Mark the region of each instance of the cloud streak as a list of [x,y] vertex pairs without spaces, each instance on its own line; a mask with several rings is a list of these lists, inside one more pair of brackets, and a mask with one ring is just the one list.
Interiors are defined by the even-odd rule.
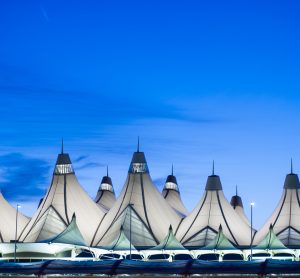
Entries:
[[31,199],[35,199],[43,195],[46,187],[48,186],[49,178],[50,166],[47,161],[26,156],[20,153],[8,153],[0,156],[0,171],[2,175],[0,183],[1,190],[7,199],[20,202],[25,202]]
[[80,170],[89,168],[102,167],[106,165],[104,164],[92,162],[87,162],[89,163],[86,163],[82,165],[76,167],[76,170]]
[[75,163],[77,163],[87,159],[89,156],[87,155],[84,155],[80,156],[73,161]]
[[49,22],[49,17],[47,12],[43,6],[41,5],[40,4],[40,8],[42,15],[46,22]]

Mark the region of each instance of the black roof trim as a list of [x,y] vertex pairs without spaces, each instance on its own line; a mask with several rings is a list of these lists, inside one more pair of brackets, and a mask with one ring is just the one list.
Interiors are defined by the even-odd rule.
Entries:
[[222,185],[220,179],[221,178],[217,175],[212,175],[208,176],[206,185],[205,190],[207,191],[222,190]]
[[56,165],[61,165],[72,164],[71,159],[70,161],[70,157],[68,153],[60,153],[62,154],[58,154],[57,161],[56,160]]

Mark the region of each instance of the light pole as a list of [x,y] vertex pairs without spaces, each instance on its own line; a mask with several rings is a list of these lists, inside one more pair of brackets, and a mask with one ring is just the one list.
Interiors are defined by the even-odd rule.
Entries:
[[253,245],[252,247],[253,237],[253,208],[255,204],[256,203],[252,202],[250,203],[251,213],[251,219],[250,217],[251,223],[251,236],[250,247],[251,251],[250,249],[251,252],[250,255],[250,259],[252,262]]
[[15,237],[14,252],[14,262],[16,262],[16,258],[17,242],[17,232],[18,218],[18,214],[19,208],[20,208],[22,207],[18,204],[17,203],[16,216],[16,220],[15,233]]
[[129,237],[131,238],[129,238],[130,244],[130,253],[129,258],[131,261],[132,250],[131,246],[132,242],[131,244],[132,240],[132,210],[133,204],[129,204],[130,208],[130,225],[129,230],[130,228],[130,233]]

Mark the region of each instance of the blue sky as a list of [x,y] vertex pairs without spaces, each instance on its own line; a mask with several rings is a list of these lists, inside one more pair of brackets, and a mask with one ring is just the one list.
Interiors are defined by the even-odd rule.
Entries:
[[124,183],[132,153],[136,148],[137,135],[141,137],[141,149],[146,153],[152,177],[160,190],[173,162],[185,205],[191,210],[200,199],[214,158],[216,171],[221,177],[226,197],[231,198],[237,184],[248,215],[250,202],[255,200],[254,222],[257,227],[261,226],[276,206],[282,191],[284,179],[290,168],[289,161],[293,156],[295,172],[299,172],[300,162],[299,136],[300,98],[299,68],[300,26],[299,1],[201,1],[12,1],[0,2],[0,146],[0,187],[9,201],[22,203],[23,213],[32,214],[50,182],[51,175],[62,136],[65,140],[65,148],[71,155],[79,181],[93,198],[107,164],[118,194]]

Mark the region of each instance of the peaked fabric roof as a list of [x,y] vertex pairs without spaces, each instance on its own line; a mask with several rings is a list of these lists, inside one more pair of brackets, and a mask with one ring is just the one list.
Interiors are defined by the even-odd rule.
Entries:
[[248,219],[244,211],[242,199],[238,194],[236,189],[236,195],[232,196],[231,201],[230,203],[232,207],[233,207],[236,212],[247,225],[249,225],[250,224]]
[[164,238],[166,230],[172,225],[177,228],[180,218],[175,211],[170,207],[154,185],[149,174],[148,167],[144,153],[138,151],[133,154],[126,181],[121,193],[116,202],[107,214],[103,221],[103,225],[99,229],[97,234],[93,241],[93,245],[107,245],[118,235],[122,225],[127,238],[129,235],[130,219],[132,219],[132,242],[135,247],[150,247],[155,245]]
[[57,162],[55,167],[51,184],[39,207],[26,227],[23,231],[20,237],[21,241],[29,242],[42,241],[53,237],[64,231],[71,222],[73,214],[76,213],[76,222],[85,241],[89,246],[97,228],[104,216],[104,212],[97,205],[87,194],[78,182],[73,169],[69,155],[65,153],[58,154]]
[[108,174],[108,169],[107,171],[107,175],[103,177],[96,196],[95,201],[98,205],[106,211],[107,211],[112,207],[116,200],[115,193],[113,187],[112,181]]
[[181,199],[180,193],[176,177],[173,174],[173,166],[172,169],[172,174],[167,177],[164,188],[162,192],[162,195],[169,204],[181,217],[184,217],[189,214],[183,203]]
[[[10,240],[14,240],[15,239],[16,227],[16,209],[12,205],[8,203],[0,191],[0,220],[1,218],[0,225],[0,242],[10,242]],[[29,222],[29,218],[28,218],[18,211],[18,216],[17,237],[18,237],[28,222]]]
[[132,243],[131,244],[124,232],[123,227],[121,227],[119,235],[113,240],[111,244],[103,246],[101,246],[101,248],[109,250],[118,251],[123,251],[130,250],[130,246],[131,246],[131,250],[136,250],[136,249]]
[[186,248],[178,241],[174,235],[173,231],[172,226],[170,226],[167,236],[156,246],[150,249],[153,250],[186,250]]
[[210,250],[232,250],[236,249],[232,243],[227,239],[223,232],[222,227],[221,225],[220,225],[218,233],[216,235],[213,240],[212,240],[203,248],[201,249]]
[[206,185],[205,190],[208,191],[222,190],[222,185],[220,179],[221,178],[217,175],[215,175],[215,171],[214,162],[213,160],[212,172],[212,176],[211,174],[207,180],[207,181]]
[[268,232],[264,239],[254,248],[257,249],[272,250],[281,249],[286,249],[285,245],[284,245],[276,235],[273,230],[273,228],[271,224]]
[[56,236],[42,242],[55,243],[63,243],[68,244],[85,246],[86,244],[82,235],[76,223],[76,218],[75,214],[73,214],[72,219],[70,223],[65,230]]
[[291,173],[287,175],[285,179],[283,192],[279,202],[277,206],[272,214],[260,230],[259,230],[254,239],[254,244],[258,244],[264,239],[267,234],[269,230],[270,225],[272,224],[274,232],[285,246],[292,247],[300,247],[300,203],[299,194],[300,186],[299,182],[298,175],[293,173],[291,169]]
[[250,245],[251,229],[240,217],[235,211],[225,197],[222,189],[222,185],[219,176],[215,175],[213,171],[213,175],[208,177],[204,194],[197,206],[181,223],[178,230],[175,234],[178,239],[186,246],[197,247],[204,247],[217,233],[220,225],[222,225],[225,236],[236,245],[245,246]]

